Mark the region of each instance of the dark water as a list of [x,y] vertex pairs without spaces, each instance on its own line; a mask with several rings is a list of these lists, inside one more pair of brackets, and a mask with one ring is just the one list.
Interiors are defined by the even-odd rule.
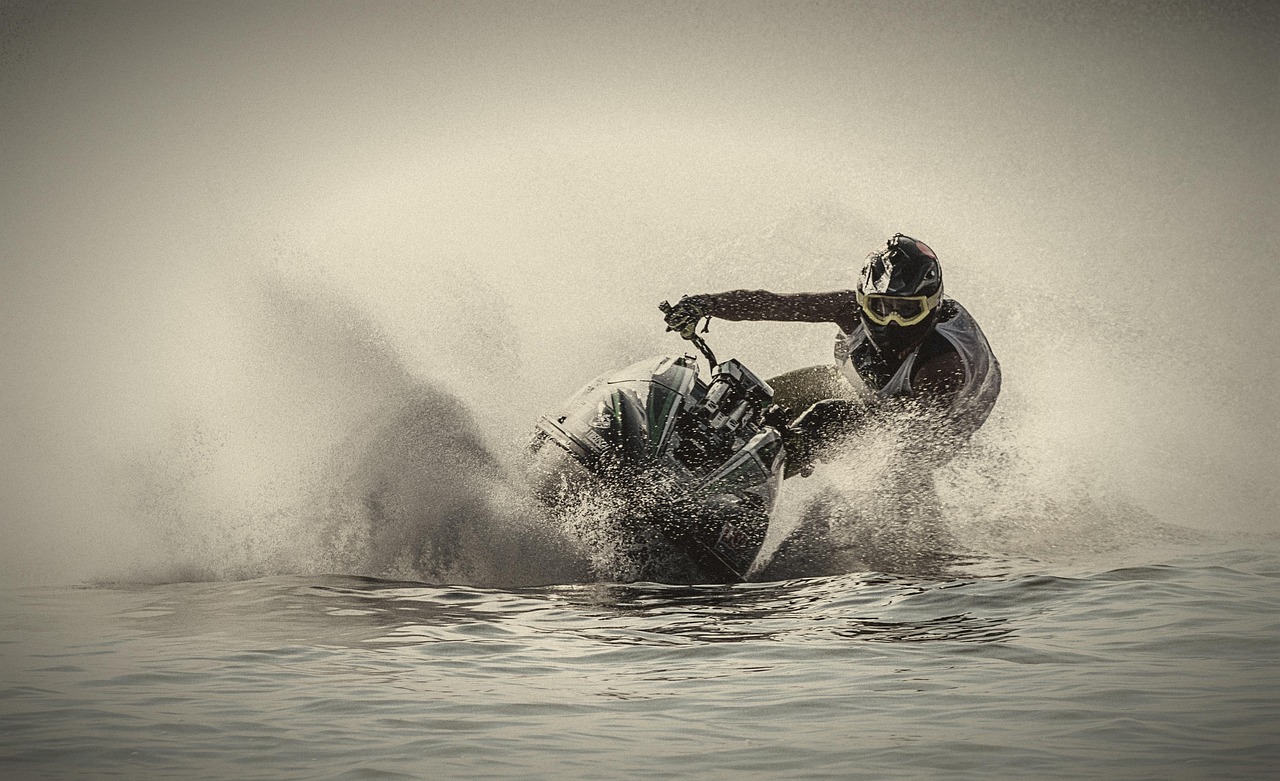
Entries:
[[0,770],[6,778],[1037,778],[1180,779],[1275,778],[1280,764],[1280,554],[1266,540],[1241,548],[1206,547],[1118,567],[1057,569],[1026,560],[974,560],[939,578],[862,574],[724,587],[595,584],[500,590],[336,577],[275,577],[251,581],[9,590],[3,600]]

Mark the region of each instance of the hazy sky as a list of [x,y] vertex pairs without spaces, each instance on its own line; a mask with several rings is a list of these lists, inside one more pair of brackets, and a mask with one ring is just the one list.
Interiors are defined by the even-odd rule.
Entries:
[[[0,3],[0,436],[5,441],[0,509],[12,559],[57,568],[55,547],[82,558],[113,533],[121,463],[200,444],[236,487],[283,462],[293,471],[360,402],[408,375],[458,393],[498,439],[524,427],[578,383],[621,360],[673,349],[656,316],[656,301],[692,292],[750,286],[787,290],[849,287],[862,256],[897,230],[924,238],[942,255],[949,291],[980,318],[1005,368],[1004,424],[1035,453],[1071,454],[1164,517],[1207,527],[1275,521],[1280,364],[1268,319],[1275,307],[1280,30],[1273,4],[1229,2],[469,3],[105,3]],[[830,328],[719,324],[717,347],[770,373],[829,359]],[[280,285],[331,314],[280,314]],[[365,328],[396,367],[358,356]]]

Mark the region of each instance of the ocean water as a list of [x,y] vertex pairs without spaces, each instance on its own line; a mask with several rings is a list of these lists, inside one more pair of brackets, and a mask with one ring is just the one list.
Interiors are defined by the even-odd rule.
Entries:
[[929,577],[872,572],[729,586],[588,583],[502,590],[334,576],[276,576],[243,581],[10,588],[0,605],[0,772],[6,778],[367,779],[416,778],[1267,779],[1280,772],[1280,562],[1274,540],[1253,541],[1246,547],[1216,544],[1100,568],[1081,561],[1066,569],[1014,558],[960,561]]

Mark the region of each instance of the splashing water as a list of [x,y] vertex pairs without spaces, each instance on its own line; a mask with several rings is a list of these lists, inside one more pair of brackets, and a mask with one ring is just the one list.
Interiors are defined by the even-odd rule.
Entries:
[[[198,369],[166,422],[153,419],[145,430],[160,435],[108,455],[123,551],[97,559],[86,571],[95,578],[155,581],[242,578],[295,573],[340,573],[444,583],[501,586],[636,579],[637,546],[619,527],[634,509],[604,494],[566,514],[548,515],[522,482],[522,446],[536,416],[559,403],[549,395],[609,367],[599,345],[583,344],[592,361],[546,362],[552,373],[524,355],[542,348],[518,349],[519,324],[466,337],[467,326],[431,314],[441,353],[414,358],[365,312],[317,283],[276,274],[222,291],[223,351]],[[1160,523],[1114,486],[1037,449],[1016,409],[997,415],[963,455],[938,471],[911,464],[910,427],[888,427],[865,436],[808,480],[788,480],[772,533],[751,577],[770,579],[861,571],[937,573],[969,554],[1013,555],[1068,560],[1159,540],[1194,541],[1197,531]],[[465,276],[452,279],[450,300],[473,297],[493,308],[501,292],[479,289]],[[485,364],[490,353],[502,358],[503,372]],[[623,348],[617,364],[639,352]],[[1013,405],[1022,403],[1014,380]]]

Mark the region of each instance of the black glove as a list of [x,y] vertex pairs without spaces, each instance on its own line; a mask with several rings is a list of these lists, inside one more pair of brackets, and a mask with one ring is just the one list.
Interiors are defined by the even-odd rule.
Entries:
[[711,304],[710,297],[705,295],[684,296],[673,306],[663,307],[668,331],[677,331],[683,339],[691,339],[700,320],[709,316],[708,312]]

